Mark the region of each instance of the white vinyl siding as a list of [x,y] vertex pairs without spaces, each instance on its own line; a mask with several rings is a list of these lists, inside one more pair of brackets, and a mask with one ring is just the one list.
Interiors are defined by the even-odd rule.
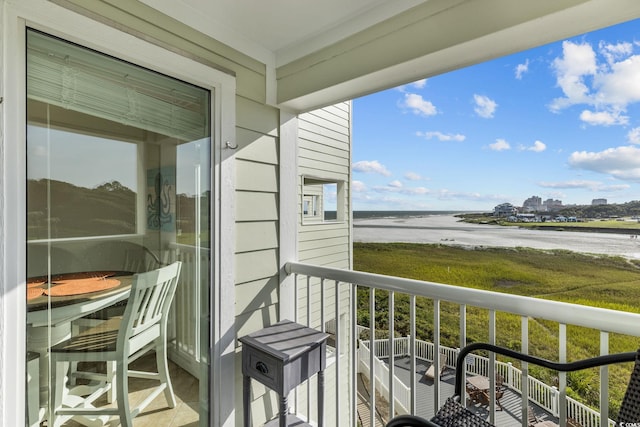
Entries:
[[[351,102],[345,102],[299,115],[298,130],[298,218],[298,258],[300,262],[347,269],[352,267],[351,250],[350,182],[351,178]],[[343,184],[343,203],[335,203],[336,209],[342,209],[341,214],[337,213],[338,220],[328,220],[306,221],[303,212],[304,195],[311,197],[318,188],[304,185],[308,182],[334,182]],[[315,328],[321,328],[321,294],[320,283],[316,280],[299,279],[297,284],[298,304],[297,314],[299,323]],[[325,375],[325,390],[341,389],[340,410],[343,426],[351,415],[348,395],[350,382],[349,341],[343,334],[341,340],[340,376],[336,375],[336,364],[332,363],[327,369]],[[310,414],[314,421],[317,412],[315,395],[316,383],[313,378],[308,387],[301,387],[297,395],[298,412],[304,415]],[[325,325],[335,319],[335,284],[327,281],[324,285]],[[329,426],[337,425],[335,391],[325,395],[325,423]],[[340,295],[341,321],[349,322],[350,296],[347,287],[343,287]],[[311,300],[311,308],[306,302]],[[311,399],[306,398],[310,391]],[[349,330],[348,326],[341,331]],[[336,378],[340,378],[339,386]]]
[[310,177],[327,181],[344,182],[346,195],[342,214],[346,221],[326,222],[315,224],[301,223],[298,239],[299,251],[299,261],[339,268],[350,268],[351,257],[349,240],[351,224],[350,215],[350,202],[349,198],[351,150],[350,101],[299,115],[299,153],[298,170],[300,179],[299,186],[298,210],[302,218],[303,177]]

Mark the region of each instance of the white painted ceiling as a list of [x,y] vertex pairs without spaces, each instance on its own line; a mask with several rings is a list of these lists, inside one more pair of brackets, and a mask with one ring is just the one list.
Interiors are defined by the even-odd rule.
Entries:
[[289,62],[300,57],[309,52],[340,40],[428,0],[140,0],[148,5],[187,24],[244,53],[276,66]]
[[[266,103],[295,111],[305,111],[432,76],[624,21],[640,17],[640,0],[138,0],[157,10],[264,64],[265,73]],[[386,21],[402,13],[402,18]],[[322,51],[327,45],[334,48]],[[415,7],[415,15],[408,10]],[[361,36],[348,39],[356,33]],[[306,56],[309,60],[298,60]]]

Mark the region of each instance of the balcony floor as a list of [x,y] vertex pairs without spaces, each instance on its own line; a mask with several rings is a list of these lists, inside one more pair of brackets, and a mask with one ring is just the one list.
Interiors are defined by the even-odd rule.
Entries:
[[[197,379],[169,360],[169,370],[176,400],[176,408],[168,408],[167,403],[162,393],[147,406],[138,416],[133,419],[133,427],[195,427],[199,425],[198,402],[199,383]],[[129,378],[129,401],[132,406],[139,404],[149,393],[151,388],[157,385],[158,381],[133,378]],[[130,365],[130,369],[141,370],[155,370],[155,355],[152,353],[137,360]],[[96,406],[103,407],[115,407],[115,404],[108,405],[105,396],[96,401]],[[120,425],[118,418],[114,417],[107,423],[105,427],[114,427]],[[84,427],[80,424],[72,420],[63,425],[71,427]]]
[[[416,375],[417,392],[416,399],[417,415],[429,419],[434,415],[433,405],[434,399],[434,392],[433,381],[424,378],[424,374],[431,363],[416,359]],[[499,426],[508,426],[521,425],[521,395],[508,389],[501,400],[503,411],[497,410],[495,424]],[[440,389],[440,407],[446,399],[454,394],[454,387],[455,371],[448,368],[443,371]],[[395,374],[405,385],[410,386],[410,357],[398,357],[395,361]],[[559,420],[534,404],[530,404],[539,420],[548,420],[557,423]],[[467,408],[486,419],[489,418],[488,406],[475,403]],[[384,360],[386,364],[389,360]]]

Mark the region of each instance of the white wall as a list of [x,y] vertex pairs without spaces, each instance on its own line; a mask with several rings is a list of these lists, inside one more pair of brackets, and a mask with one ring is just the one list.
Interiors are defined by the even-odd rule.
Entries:
[[[307,263],[347,269],[352,267],[351,240],[351,200],[350,196],[351,168],[351,102],[345,102],[299,115],[298,128],[298,197],[297,204],[298,226],[298,261]],[[351,305],[349,287],[342,285],[339,291],[339,312],[341,327],[340,362],[331,364],[326,371],[325,421],[328,426],[345,424],[351,416],[350,409],[351,364],[349,359],[351,339],[348,335]],[[322,311],[320,301],[324,301],[324,322],[335,320],[335,306],[336,294],[335,283],[324,283],[324,294],[318,281],[307,282],[306,278],[297,282],[298,322],[318,329],[322,328]],[[335,204],[340,211],[336,221],[305,221],[302,210],[303,195],[316,193],[317,188],[305,191],[304,181],[305,177],[313,181],[337,182],[343,185],[343,192],[337,195],[341,202]],[[309,412],[314,420],[317,409],[315,396],[316,384],[312,379],[309,388],[302,388],[298,396],[301,414]],[[311,395],[311,405],[307,406],[307,392]],[[339,412],[340,420],[335,418]]]

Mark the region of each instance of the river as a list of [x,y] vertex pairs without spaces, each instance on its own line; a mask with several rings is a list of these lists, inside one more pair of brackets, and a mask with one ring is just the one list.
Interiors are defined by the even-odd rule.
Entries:
[[526,247],[538,249],[563,249],[577,252],[623,256],[629,258],[640,259],[640,240],[627,234],[565,231],[536,230],[507,226],[472,224],[464,222],[452,215],[428,215],[430,216],[383,218],[355,219],[353,225],[354,242],[400,242],[441,244],[474,247]]

